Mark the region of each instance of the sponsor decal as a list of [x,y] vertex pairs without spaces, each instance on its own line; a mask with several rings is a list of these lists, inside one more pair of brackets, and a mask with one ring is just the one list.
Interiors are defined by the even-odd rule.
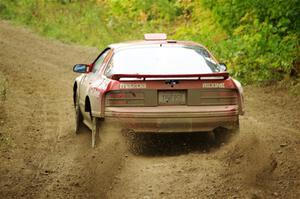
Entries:
[[225,88],[225,87],[224,83],[203,83],[202,86],[204,88]]
[[121,83],[120,85],[120,89],[142,89],[146,88],[146,84],[129,84]]

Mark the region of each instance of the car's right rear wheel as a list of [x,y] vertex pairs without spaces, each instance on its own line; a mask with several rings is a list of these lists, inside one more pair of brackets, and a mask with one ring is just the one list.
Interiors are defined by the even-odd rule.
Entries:
[[232,129],[228,129],[220,127],[214,130],[215,137],[217,145],[218,144],[220,144],[228,142],[228,140],[229,140],[235,136],[239,134],[240,130],[239,120],[238,119],[235,125]]
[[210,131],[206,133],[206,136],[209,143],[215,143],[216,139],[216,136],[214,131]]

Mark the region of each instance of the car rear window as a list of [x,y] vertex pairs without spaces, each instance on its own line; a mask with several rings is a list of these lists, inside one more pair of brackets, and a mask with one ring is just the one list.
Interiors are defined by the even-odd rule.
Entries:
[[158,46],[127,48],[129,49],[123,49],[115,53],[105,74],[109,76],[115,74],[164,74],[169,75],[176,74],[199,74],[219,72],[220,70],[218,64],[213,61],[210,56],[208,52],[203,48],[199,46],[179,46],[157,45]]

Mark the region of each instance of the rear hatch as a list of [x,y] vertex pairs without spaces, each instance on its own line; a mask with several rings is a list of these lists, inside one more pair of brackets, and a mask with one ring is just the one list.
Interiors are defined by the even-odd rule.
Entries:
[[228,78],[228,73],[219,73],[215,74],[209,74],[177,76],[172,77],[150,76],[115,75],[111,78],[116,81],[106,95],[105,100],[105,107],[151,107],[174,106],[215,106],[234,105],[238,105],[238,93],[234,84],[230,78]]

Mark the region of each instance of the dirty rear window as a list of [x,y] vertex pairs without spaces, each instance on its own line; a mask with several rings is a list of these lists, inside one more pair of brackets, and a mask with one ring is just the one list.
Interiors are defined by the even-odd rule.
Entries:
[[164,74],[168,75],[177,74],[199,74],[219,72],[220,70],[219,65],[213,61],[207,51],[201,47],[193,46],[178,46],[156,45],[158,46],[144,47],[139,47],[124,49],[116,52],[111,61],[106,71],[106,75],[121,74]]

